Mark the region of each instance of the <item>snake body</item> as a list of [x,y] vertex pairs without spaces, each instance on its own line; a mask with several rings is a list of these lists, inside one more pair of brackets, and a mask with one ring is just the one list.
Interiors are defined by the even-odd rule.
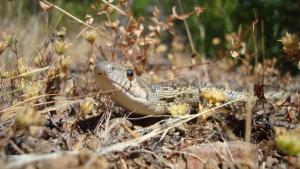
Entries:
[[[111,97],[113,101],[128,111],[144,115],[158,115],[170,113],[174,114],[172,110],[177,109],[178,105],[182,107],[186,106],[191,107],[196,106],[204,102],[218,102],[222,103],[234,100],[239,98],[246,97],[246,93],[232,90],[225,90],[207,86],[202,84],[200,85],[195,85],[183,80],[172,81],[163,83],[151,84],[146,82],[140,77],[136,76],[132,79],[127,77],[127,72],[129,68],[117,62],[102,61],[97,63],[95,70],[97,79],[97,83],[102,90],[107,91],[111,91]],[[238,109],[243,107],[241,106],[231,105],[236,107]],[[239,105],[244,105],[244,102],[239,102]]]

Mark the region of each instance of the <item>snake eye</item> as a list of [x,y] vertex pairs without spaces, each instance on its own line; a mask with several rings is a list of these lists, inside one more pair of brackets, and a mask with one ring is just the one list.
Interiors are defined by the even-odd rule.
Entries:
[[134,71],[132,69],[128,69],[126,73],[126,75],[129,81],[132,81],[134,78]]

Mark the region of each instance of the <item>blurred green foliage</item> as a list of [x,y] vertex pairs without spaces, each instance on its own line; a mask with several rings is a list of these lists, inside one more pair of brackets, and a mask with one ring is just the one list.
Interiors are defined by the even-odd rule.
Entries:
[[[30,14],[35,14],[39,11],[41,11],[38,4],[38,0],[1,0],[3,1],[0,7],[0,16],[16,16],[21,15],[26,16]],[[91,4],[96,2],[96,0],[47,0],[50,2],[62,7],[64,9],[72,13],[80,16],[84,16],[88,11],[89,8]]]
[[[192,11],[195,6],[200,6],[205,8],[205,12],[198,17],[193,15],[188,21],[189,25],[191,31],[198,51],[205,53],[209,56],[214,56],[220,48],[226,48],[225,37],[226,34],[238,31],[239,27],[242,29],[242,33],[241,40],[246,42],[247,48],[253,51],[254,53],[255,45],[260,56],[265,53],[265,57],[280,55],[281,44],[277,40],[284,35],[285,32],[299,33],[300,29],[300,1],[290,0],[219,0],[213,1],[207,0],[187,1],[181,0],[184,12]],[[145,15],[149,15],[149,6],[157,5],[165,15],[170,14],[172,6],[176,6],[179,12],[178,1],[155,1],[139,0],[134,2],[132,6],[136,16]],[[220,45],[216,46],[212,44],[213,38],[219,38],[222,42]],[[176,24],[178,29],[179,27],[181,32],[186,32],[182,24]],[[252,25],[257,18],[258,23],[255,26],[255,31],[252,30]],[[253,38],[254,35],[255,41]]]
[[[186,13],[192,11],[195,6],[205,7],[205,11],[199,16],[194,15],[187,20],[191,31],[196,48],[198,52],[209,57],[213,57],[221,50],[228,49],[230,45],[225,39],[226,34],[236,32],[240,29],[242,33],[241,40],[247,43],[247,49],[254,53],[256,49],[258,56],[271,57],[281,55],[281,44],[277,41],[286,32],[299,33],[300,27],[300,1],[292,0],[214,0],[181,0],[183,11],[181,11],[177,0],[166,0],[162,1],[156,0],[131,0],[131,8],[134,16],[151,16],[154,7],[157,6],[161,13],[161,19],[163,19],[172,13],[172,6],[176,6],[177,13]],[[0,7],[0,16],[15,15],[20,15],[35,14],[40,11],[37,0],[21,0],[23,1],[12,0],[12,2],[6,0]],[[48,0],[54,3],[78,17],[83,19],[86,14],[95,14],[98,12],[91,9],[90,4],[100,5],[102,1],[94,0]],[[175,29],[179,33],[185,35],[186,31],[182,21],[176,21]],[[221,39],[220,45],[213,45],[211,41],[215,38]],[[6,7],[13,2],[15,6],[10,5],[12,10],[8,15]],[[59,12],[52,14],[52,18],[58,18]],[[252,25],[256,19],[258,21],[255,25],[255,29],[253,32]]]

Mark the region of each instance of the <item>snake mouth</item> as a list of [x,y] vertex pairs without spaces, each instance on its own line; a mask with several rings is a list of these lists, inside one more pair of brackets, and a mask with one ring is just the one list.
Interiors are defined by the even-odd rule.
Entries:
[[130,91],[132,86],[130,81],[127,79],[126,74],[125,68],[119,66],[117,69],[114,64],[106,61],[103,61],[98,63],[96,68],[95,71],[100,78],[99,83],[106,86],[105,88],[110,90],[111,89],[114,87],[123,92],[126,92],[127,94],[131,94]]
[[98,79],[99,87],[103,90],[107,91],[108,90],[118,90],[115,92],[119,93],[114,97],[122,96],[125,100],[139,103],[143,103],[143,104],[148,102],[148,94],[146,90],[148,90],[148,87],[143,80],[138,78],[139,77],[135,77],[131,79],[128,78],[128,71],[129,67],[116,63],[105,61],[101,61],[103,62],[98,62],[95,71],[97,74],[99,78]]

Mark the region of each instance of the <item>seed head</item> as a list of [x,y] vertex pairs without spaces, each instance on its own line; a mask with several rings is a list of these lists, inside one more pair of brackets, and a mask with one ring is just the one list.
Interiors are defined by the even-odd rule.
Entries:
[[85,40],[91,44],[93,44],[95,42],[97,35],[97,33],[93,30],[89,30],[91,31],[87,31],[82,34],[82,36]]
[[60,41],[56,41],[54,45],[55,51],[58,55],[63,55],[71,46],[71,44],[66,42]]
[[94,106],[94,100],[88,97],[84,99],[84,100],[80,105],[80,109],[82,114],[87,114],[91,112],[93,110]]
[[284,37],[283,37],[279,40],[283,45],[283,51],[289,55],[292,56],[296,54],[297,54],[298,51],[300,46],[299,45],[299,38],[294,34],[289,33],[287,32]]

